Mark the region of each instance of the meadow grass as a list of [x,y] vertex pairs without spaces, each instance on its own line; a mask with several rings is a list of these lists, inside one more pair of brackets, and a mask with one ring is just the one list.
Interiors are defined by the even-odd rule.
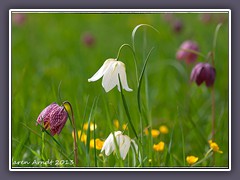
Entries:
[[[176,53],[181,43],[188,39],[193,39],[199,44],[200,52],[206,55],[212,50],[215,29],[218,24],[217,20],[206,24],[200,21],[198,13],[177,13],[173,16],[182,20],[183,24],[183,30],[177,33],[173,31],[172,24],[164,20],[162,14],[100,14],[28,13],[23,25],[12,24],[11,35],[11,72],[12,76],[11,81],[11,115],[12,161],[41,161],[54,160],[53,164],[12,164],[13,167],[31,166],[38,167],[74,167],[74,158],[72,128],[70,121],[67,122],[60,135],[51,136],[47,131],[42,131],[41,127],[36,125],[36,120],[41,111],[52,102],[60,103],[64,101],[70,102],[73,109],[77,131],[85,132],[87,139],[82,138],[83,133],[77,138],[78,148],[78,167],[187,167],[186,156],[193,155],[203,159],[209,148],[208,142],[211,138],[212,129],[211,118],[211,90],[204,85],[199,86],[189,81],[192,66],[176,59]],[[216,70],[215,93],[215,110],[216,114],[215,139],[223,153],[215,153],[214,158],[210,157],[195,166],[201,167],[229,167],[229,156],[228,135],[230,130],[229,123],[228,99],[229,95],[228,74],[229,61],[228,36],[229,31],[227,20],[220,27],[216,43],[215,66]],[[120,94],[116,87],[107,94],[101,86],[101,80],[89,83],[88,79],[99,69],[107,58],[117,58],[119,49],[123,44],[129,44],[135,51],[135,56],[130,48],[123,48],[119,56],[119,60],[125,63],[129,87],[133,89],[132,93],[123,90]],[[123,133],[137,141],[141,155],[140,160],[131,148],[125,160],[121,160],[116,154],[106,156],[95,148],[90,148],[90,139],[95,138],[105,140],[111,132],[118,130],[123,131],[122,124],[128,124],[128,128]],[[91,33],[94,37],[95,41],[93,45],[89,46],[81,40],[85,32]],[[158,129],[162,125],[168,126],[168,134],[161,133],[156,137],[151,136],[151,129]],[[139,27],[134,34],[134,47],[132,43],[132,30],[140,24],[148,24],[155,28],[159,33],[148,27]],[[161,141],[165,143],[164,150],[159,152],[153,151],[153,145]],[[97,127],[93,132],[88,128],[84,131],[84,123],[96,123]],[[228,14],[214,14],[216,20],[223,15],[227,17]],[[113,120],[119,120],[119,127],[114,126]],[[206,60],[199,56],[197,61],[202,62]],[[147,136],[143,131],[146,127],[149,132]]]

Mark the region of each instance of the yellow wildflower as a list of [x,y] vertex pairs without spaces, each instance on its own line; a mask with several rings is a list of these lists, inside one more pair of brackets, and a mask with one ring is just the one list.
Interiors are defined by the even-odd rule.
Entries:
[[164,149],[164,145],[165,145],[163,141],[160,141],[158,144],[154,144],[153,147],[154,150],[157,151],[163,151]]
[[[94,123],[90,122],[90,131],[93,131],[95,126],[95,130],[97,127],[96,123],[94,126]],[[83,128],[85,130],[89,129],[88,128],[88,123],[84,123]]]
[[[158,136],[160,133],[160,131],[156,129],[152,129],[151,132],[152,137],[154,138],[158,137]],[[148,133],[149,133],[147,128],[145,129],[144,130],[145,134],[148,135]]]
[[210,148],[215,152],[222,153],[224,152],[220,150],[218,144],[217,143],[212,141],[212,140],[207,141],[209,142]]
[[123,124],[122,127],[123,130],[128,130],[128,125],[127,124]]
[[187,155],[186,160],[189,165],[191,165],[197,162],[198,161],[198,157],[194,156],[188,156]]
[[119,122],[116,118],[113,122],[114,127],[117,129],[119,129]]
[[[82,133],[81,130],[78,130],[77,135],[79,140],[80,139],[81,140],[81,142],[84,142],[86,144],[86,141],[87,141],[87,135],[84,132]],[[72,136],[74,138],[74,132],[72,131]],[[80,138],[81,138],[81,139]]]
[[[96,148],[97,150],[101,150],[103,145],[104,141],[101,141],[101,140],[97,138],[96,140],[95,138]],[[94,139],[91,139],[90,142],[90,148],[94,148]]]
[[168,134],[169,130],[168,130],[167,126],[163,125],[161,125],[159,129],[160,131],[160,133],[164,134]]

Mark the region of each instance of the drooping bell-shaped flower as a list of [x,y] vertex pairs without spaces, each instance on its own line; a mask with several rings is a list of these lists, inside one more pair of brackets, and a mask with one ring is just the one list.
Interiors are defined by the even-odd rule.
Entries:
[[127,91],[131,91],[133,90],[129,88],[127,81],[127,79],[125,65],[124,63],[115,59],[109,58],[111,59],[107,59],[99,70],[89,79],[88,78],[88,82],[91,82],[96,81],[102,77],[103,77],[102,84],[103,87],[106,92],[108,92],[112,89],[117,85],[119,91],[121,91],[120,87],[119,78],[120,77],[122,88],[126,90]]
[[216,72],[215,68],[213,67],[208,63],[198,63],[192,70],[190,79],[192,80],[190,81],[195,81],[199,87],[203,82],[205,82],[207,87],[209,87],[213,85],[215,80]]
[[195,62],[196,58],[197,60],[198,55],[195,53],[194,52],[190,52],[190,51],[194,51],[198,52],[199,50],[198,44],[196,42],[189,40],[185,41],[180,45],[180,47],[178,51],[177,50],[176,58],[179,60],[185,60],[187,64]]
[[43,126],[46,130],[50,129],[50,132],[53,137],[56,133],[59,135],[65,124],[67,120],[68,116],[68,114],[63,106],[59,106],[58,104],[54,103],[52,103],[43,110],[40,114],[37,119],[37,125],[39,124],[43,125]]
[[[105,141],[101,150],[101,152],[105,151],[105,153],[108,157],[113,151],[114,153],[117,149],[118,148],[119,150],[120,155],[123,160],[125,159],[131,145],[131,141],[132,142],[134,147],[137,153],[138,149],[138,147],[135,141],[126,135],[123,135],[121,131],[115,131],[113,136],[112,132]],[[116,143],[114,142],[114,137],[115,135]],[[118,147],[117,148],[116,145],[117,144]]]

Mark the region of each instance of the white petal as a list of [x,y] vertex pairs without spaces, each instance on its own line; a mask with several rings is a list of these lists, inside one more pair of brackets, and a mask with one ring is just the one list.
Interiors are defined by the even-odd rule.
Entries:
[[132,142],[137,153],[138,153],[138,146],[136,142],[132,139],[131,142]]
[[108,156],[113,152],[113,148],[111,142],[112,144],[112,135],[111,133],[105,141],[102,148],[101,152],[105,150],[105,154]]
[[137,156],[138,154],[138,159],[141,163],[141,154],[138,150],[138,146],[136,142],[132,139],[131,142],[133,143],[135,151],[134,149],[134,154],[135,152]]
[[125,159],[130,147],[131,140],[128,136],[124,135],[126,136],[123,136],[123,143],[120,147],[119,149],[121,156],[123,160]]
[[[127,80],[126,74],[125,67],[124,63],[120,62],[118,63],[121,63],[118,70],[120,71],[118,71],[119,73],[121,82],[123,89],[125,89],[127,91],[132,91],[132,89],[130,89],[128,85]],[[120,92],[120,88],[119,86],[119,90]]]
[[116,61],[113,59],[107,59],[101,67],[92,77],[88,79],[88,83],[89,82],[95,81],[101,78],[108,69],[113,60]]
[[117,64],[116,62],[112,62],[108,69],[105,73],[103,77],[102,85],[106,92],[108,92],[116,86],[118,82],[117,69]]

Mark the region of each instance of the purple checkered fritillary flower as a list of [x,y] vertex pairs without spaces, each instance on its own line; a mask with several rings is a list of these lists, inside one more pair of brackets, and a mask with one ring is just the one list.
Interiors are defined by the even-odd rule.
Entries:
[[[187,64],[194,63],[198,56],[196,53],[192,52],[189,52],[192,50],[193,51],[194,51],[198,52],[199,50],[198,44],[195,42],[190,40],[186,40],[188,41],[184,41],[180,46],[180,48],[177,52],[176,57],[178,60],[185,60]],[[191,50],[189,51],[187,50]]]
[[216,72],[215,68],[213,67],[208,63],[198,63],[192,70],[190,79],[192,80],[190,81],[195,81],[199,87],[203,82],[205,82],[207,87],[209,87],[213,85],[215,80]]
[[59,106],[58,104],[54,103],[52,103],[43,110],[40,114],[37,119],[37,124],[39,124],[43,125],[44,129],[48,130],[49,129],[52,136],[53,136],[56,134],[58,134],[59,135],[65,124],[67,120],[68,116],[68,114],[63,106]]

